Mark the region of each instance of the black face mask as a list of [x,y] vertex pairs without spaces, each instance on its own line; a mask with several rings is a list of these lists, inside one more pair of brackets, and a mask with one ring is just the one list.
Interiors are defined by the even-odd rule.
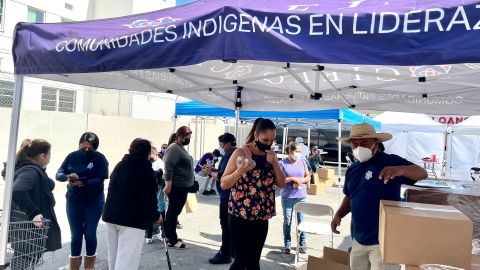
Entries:
[[188,139],[184,139],[183,145],[188,145],[190,142],[190,138],[186,138]]
[[266,150],[270,150],[271,148],[271,144],[266,144],[262,143],[259,141],[255,141],[256,147],[261,151],[265,152]]

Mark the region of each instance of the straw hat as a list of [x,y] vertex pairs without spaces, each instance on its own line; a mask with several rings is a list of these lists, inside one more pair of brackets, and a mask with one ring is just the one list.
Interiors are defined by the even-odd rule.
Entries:
[[367,123],[363,123],[361,124],[353,125],[351,130],[350,133],[349,137],[341,138],[343,137],[337,137],[336,139],[343,142],[350,142],[351,139],[355,139],[370,138],[376,139],[381,142],[384,142],[390,140],[393,136],[389,133],[377,133],[373,127],[373,126]]

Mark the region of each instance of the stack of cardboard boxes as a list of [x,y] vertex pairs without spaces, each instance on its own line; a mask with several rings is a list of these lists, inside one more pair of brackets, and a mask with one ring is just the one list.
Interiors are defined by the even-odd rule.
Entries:
[[335,178],[334,169],[326,169],[320,168],[316,170],[316,171],[312,176],[309,188],[307,192],[311,195],[318,195],[316,196],[323,194],[325,187],[329,187],[333,186],[335,182]]
[[[471,220],[454,207],[425,204],[388,201],[380,201],[379,240],[383,261],[380,270],[417,270],[421,264],[441,264],[468,270],[480,270],[480,256],[472,254],[472,241],[473,225]],[[325,248],[323,258],[310,257],[307,266],[307,270],[325,270],[335,269],[348,270],[348,256],[346,252]]]

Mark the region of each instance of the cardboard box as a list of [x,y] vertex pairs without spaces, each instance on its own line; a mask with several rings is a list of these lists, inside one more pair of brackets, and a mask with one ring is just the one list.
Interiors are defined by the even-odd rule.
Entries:
[[326,185],[324,186],[331,187],[335,184],[335,178],[329,178],[327,179],[323,178],[319,178],[319,183],[322,183]]
[[313,173],[310,181],[311,184],[319,184],[320,182],[319,177],[317,173]]
[[417,266],[423,264],[444,264],[462,268],[469,269],[471,265],[472,237],[473,227],[472,221],[454,207],[425,204],[401,202],[387,201],[382,200],[380,204],[379,240],[383,261],[387,263],[393,263]]
[[324,193],[325,185],[320,183],[321,184],[311,184],[309,188],[307,190],[307,194],[314,195],[322,195]]
[[318,168],[316,171],[317,175],[318,173],[319,178],[328,179],[335,178],[335,171],[334,169],[330,169]]
[[349,256],[347,252],[334,249],[326,247],[324,247],[323,258],[320,258],[312,256],[308,256],[307,270],[349,270]]

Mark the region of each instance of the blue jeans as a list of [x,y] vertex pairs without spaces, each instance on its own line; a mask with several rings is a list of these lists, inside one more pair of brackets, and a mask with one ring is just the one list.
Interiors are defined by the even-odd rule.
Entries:
[[[283,211],[284,220],[283,225],[284,243],[286,248],[291,248],[291,229],[293,210],[295,204],[299,202],[306,202],[306,198],[286,198],[282,197],[281,199]],[[304,233],[300,233],[300,247],[306,247],[306,239]],[[297,224],[303,221],[304,217],[303,213],[297,213]]]
[[66,206],[67,216],[69,222],[71,234],[71,256],[80,256],[81,254],[83,237],[85,237],[86,247],[86,256],[92,256],[96,254],[97,243],[97,239],[96,237],[98,224],[101,217],[105,200],[103,192],[96,200],[85,203],[78,203],[67,200]]

